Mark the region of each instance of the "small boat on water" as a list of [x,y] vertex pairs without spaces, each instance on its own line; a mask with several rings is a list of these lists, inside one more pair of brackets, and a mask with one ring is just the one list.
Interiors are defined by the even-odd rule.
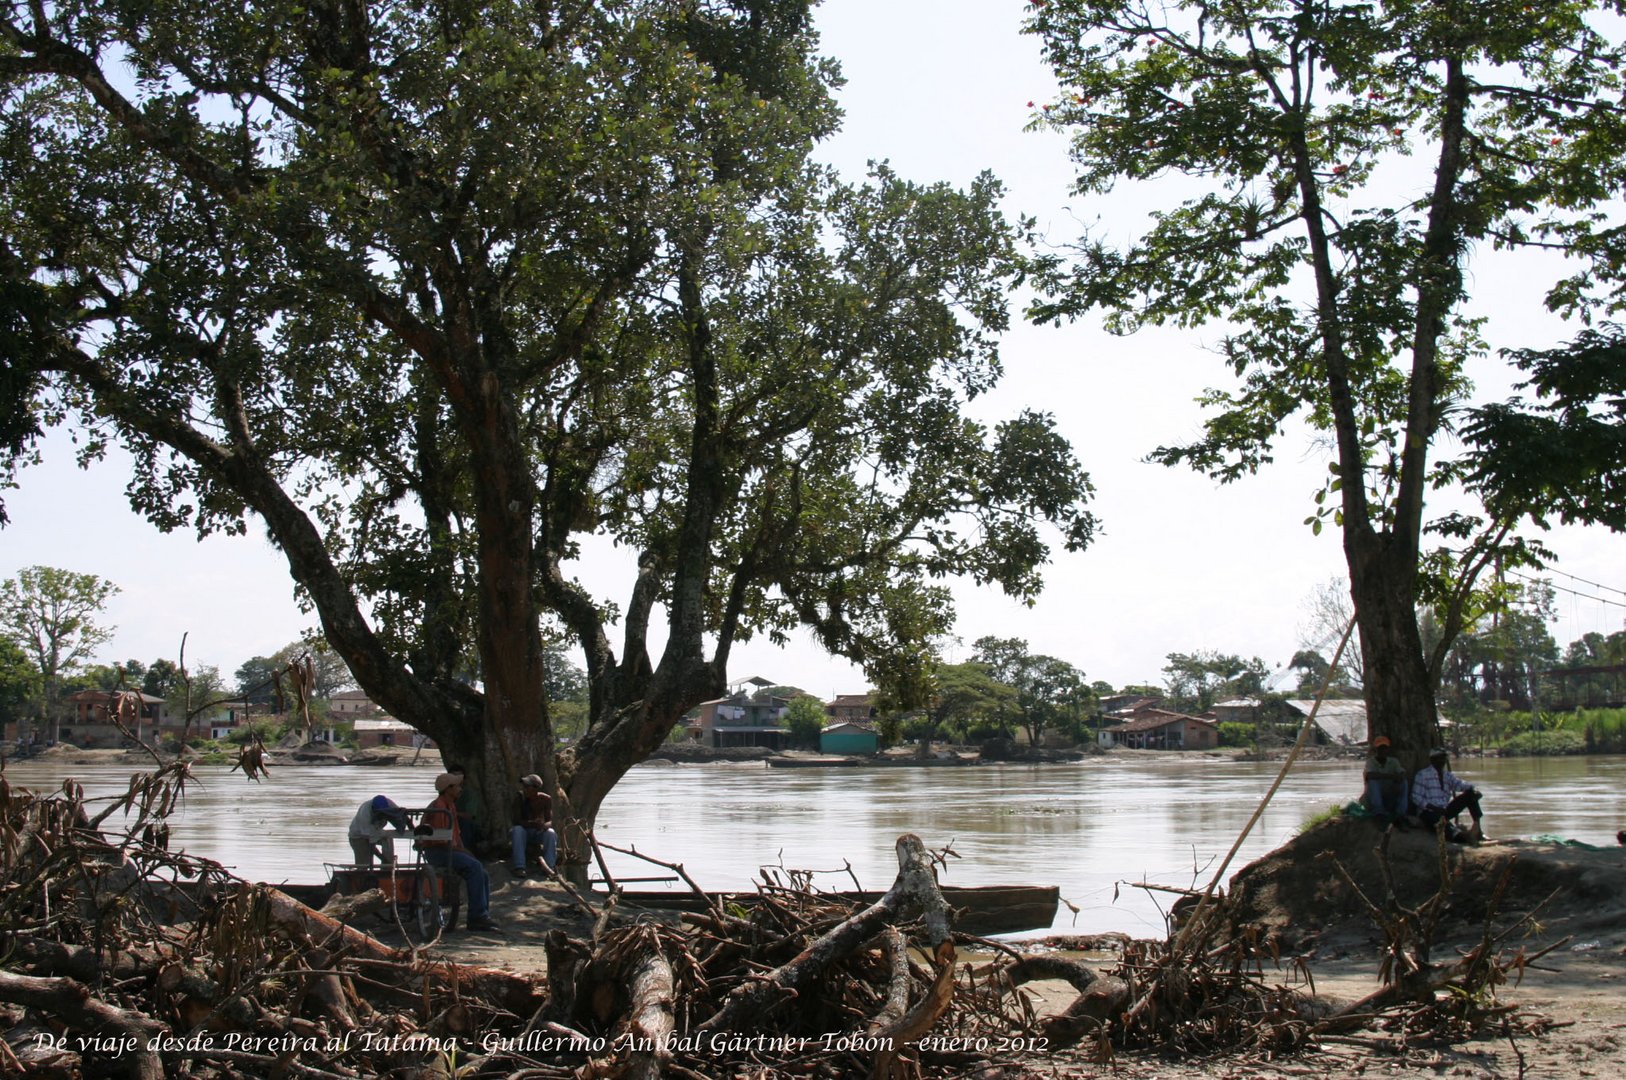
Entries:
[[395,765],[403,755],[397,754],[361,753],[353,755],[348,759],[347,764],[354,766],[388,766]]
[[[964,886],[943,885],[940,890],[947,904],[955,910],[954,929],[971,935],[984,936],[1047,929],[1053,924],[1059,901],[1059,886],[1020,885]],[[700,911],[704,906],[701,897],[691,891],[627,891],[622,894],[621,904],[659,910]],[[713,900],[727,904],[750,905],[759,898],[756,892],[707,893]],[[846,890],[827,894],[858,903],[874,903],[884,892]]]
[[813,768],[854,767],[863,764],[863,759],[852,757],[769,757],[766,763],[772,768]]
[[[987,936],[1048,929],[1053,923],[1060,900],[1059,885],[995,885],[973,886],[939,885],[940,891],[954,914],[953,929],[972,935]],[[699,912],[706,909],[706,900],[719,905],[748,906],[757,902],[762,894],[754,890],[697,893],[691,890],[673,888],[665,890],[622,890],[620,905],[651,910]],[[384,887],[389,870],[329,864],[330,880],[321,885],[283,884],[276,886],[303,903],[319,909],[331,896]],[[881,898],[883,891],[836,890],[818,894],[858,904],[870,904]],[[413,863],[403,863],[396,874],[408,878],[419,871]],[[629,883],[674,880],[669,878],[628,878]]]

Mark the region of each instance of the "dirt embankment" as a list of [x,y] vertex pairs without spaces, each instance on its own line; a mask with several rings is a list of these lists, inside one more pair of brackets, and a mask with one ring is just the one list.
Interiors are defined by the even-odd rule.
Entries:
[[[1236,874],[1231,892],[1238,919],[1267,926],[1295,949],[1366,941],[1375,935],[1366,900],[1382,906],[1391,884],[1399,904],[1415,908],[1440,889],[1443,854],[1433,832],[1419,829],[1389,833],[1386,877],[1379,846],[1384,836],[1372,821],[1342,817],[1319,824]],[[1503,927],[1524,913],[1535,912],[1543,940],[1567,936],[1589,940],[1604,935],[1626,935],[1626,847],[1604,849],[1516,840],[1473,845],[1445,844],[1442,871],[1452,882],[1440,929],[1447,938],[1482,931],[1490,901],[1505,873],[1508,879],[1493,917]],[[1356,889],[1338,871],[1339,864],[1350,874]]]

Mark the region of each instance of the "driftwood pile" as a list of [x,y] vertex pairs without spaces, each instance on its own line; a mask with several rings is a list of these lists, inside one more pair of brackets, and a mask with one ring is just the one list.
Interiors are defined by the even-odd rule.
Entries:
[[488,1027],[518,1026],[540,1005],[540,986],[513,973],[433,962],[423,955],[393,950],[269,888],[239,881],[212,862],[168,851],[166,819],[191,778],[184,761],[133,777],[125,795],[91,816],[80,787],[71,781],[50,797],[11,787],[0,773],[0,1071],[59,1077],[125,1075],[150,1080],[179,1076],[358,1077],[389,1073],[434,1075],[434,1067],[456,1058],[461,1040]]
[[[436,961],[432,949],[393,949],[268,887],[240,882],[215,863],[168,851],[165,819],[191,779],[184,762],[132,777],[128,792],[93,815],[77,784],[46,797],[0,785],[0,1070],[61,1077],[508,1077],[541,1078],[1018,1076],[1067,1052],[1100,1060],[1120,1050],[1290,1052],[1408,1006],[1414,1032],[1442,986],[1484,1007],[1439,1020],[1458,1034],[1477,1022],[1507,1024],[1511,1015],[1494,1006],[1494,989],[1523,958],[1503,959],[1496,938],[1445,972],[1418,955],[1417,935],[1432,930],[1411,911],[1393,915],[1396,989],[1335,1015],[1316,1007],[1313,995],[1278,985],[1265,972],[1280,967],[1272,942],[1226,924],[1223,896],[1207,896],[1167,942],[1114,941],[1108,970],[1052,952],[1028,956],[1002,943],[959,935],[936,883],[935,855],[913,834],[898,838],[898,876],[884,896],[868,906],[768,875],[751,905],[708,904],[675,923],[575,895],[593,919],[589,935],[547,934],[547,973],[532,976]],[[1072,1005],[1046,1016],[1027,989],[1039,980],[1072,984]]]

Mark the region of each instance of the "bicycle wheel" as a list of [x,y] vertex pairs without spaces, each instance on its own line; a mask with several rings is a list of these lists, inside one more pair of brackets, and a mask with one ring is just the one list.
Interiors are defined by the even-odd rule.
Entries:
[[436,939],[442,931],[442,913],[439,898],[439,883],[437,875],[427,871],[421,871],[416,881],[413,905],[413,917],[416,929],[421,940],[427,944]]

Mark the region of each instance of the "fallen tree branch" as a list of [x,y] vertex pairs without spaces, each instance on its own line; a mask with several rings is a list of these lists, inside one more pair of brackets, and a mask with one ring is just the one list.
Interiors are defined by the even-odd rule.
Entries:
[[19,975],[0,970],[0,1000],[26,1006],[57,1017],[73,1030],[97,1033],[111,1033],[122,1040],[120,1052],[129,1058],[133,1075],[142,1080],[164,1080],[165,1070],[158,1053],[149,1047],[150,1042],[170,1033],[167,1026],[140,1013],[111,1005],[94,997],[84,984],[66,977],[48,978]]
[[732,990],[723,1006],[698,1027],[701,1034],[717,1031],[753,1028],[771,1008],[793,998],[833,963],[873,936],[911,901],[926,910],[929,933],[939,941],[948,937],[948,910],[937,887],[924,843],[915,834],[905,834],[896,841],[900,871],[892,887],[869,907],[848,918],[803,949],[795,958],[770,972]]

